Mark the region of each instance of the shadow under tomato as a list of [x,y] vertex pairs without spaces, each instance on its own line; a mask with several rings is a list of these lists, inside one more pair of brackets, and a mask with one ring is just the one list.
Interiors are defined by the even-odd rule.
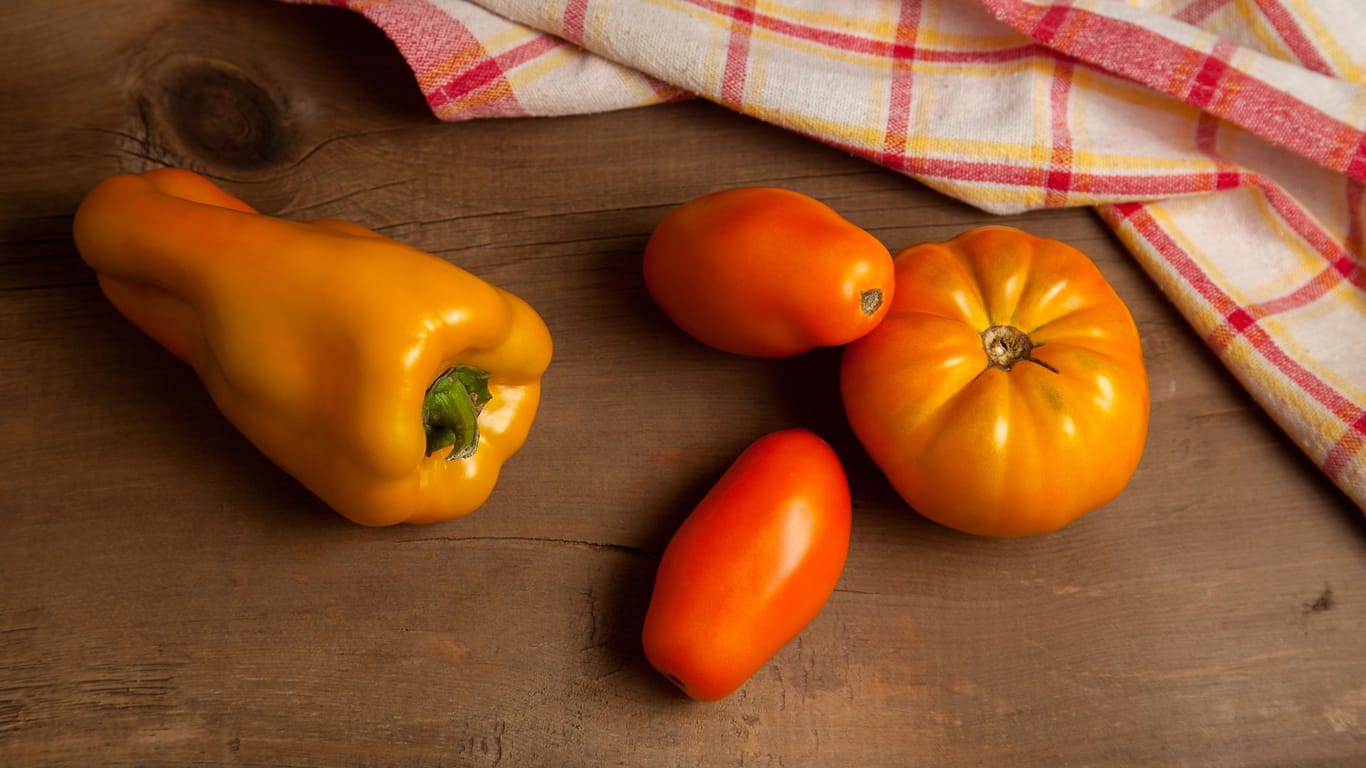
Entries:
[[659,562],[658,554],[642,552],[616,559],[606,577],[600,581],[607,593],[593,597],[608,618],[597,630],[603,635],[595,641],[596,651],[602,654],[599,664],[620,683],[624,677],[637,696],[667,697],[676,692],[668,682],[652,668],[643,651],[641,633]]
[[840,390],[840,364],[844,347],[823,347],[796,356],[771,361],[772,389],[778,399],[778,406],[791,426],[806,428],[823,438],[835,451],[842,461],[856,501],[865,500],[882,505],[902,502],[865,450],[850,426],[846,416]]
[[663,700],[687,698],[652,667],[644,652],[641,633],[650,602],[663,549],[707,489],[699,488],[695,494],[680,494],[676,507],[659,516],[658,530],[649,540],[658,543],[658,548],[622,549],[622,556],[613,559],[604,578],[597,579],[598,594],[589,594],[591,613],[606,617],[592,627],[595,637],[593,650],[602,655],[600,663],[612,677],[626,676],[635,696]]

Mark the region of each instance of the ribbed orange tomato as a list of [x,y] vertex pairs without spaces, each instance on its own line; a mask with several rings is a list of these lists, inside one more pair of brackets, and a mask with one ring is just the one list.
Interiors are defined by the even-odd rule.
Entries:
[[1122,491],[1138,466],[1146,440],[1150,404],[1148,384],[1138,330],[1126,305],[1087,256],[1067,244],[995,225],[967,232],[947,242],[915,245],[896,254],[896,290],[891,308],[879,327],[846,349],[841,363],[841,389],[847,416],[858,438],[901,496],[919,513],[942,524],[969,533],[1006,537],[1052,532],[1112,500]]
[[677,530],[662,555],[642,632],[643,648],[650,663],[691,698],[705,702],[723,698],[740,686],[813,620],[830,597],[842,573],[848,551],[851,523],[850,491],[841,461],[827,443],[806,429],[786,429],[763,436],[744,451]]
[[843,345],[870,331],[882,319],[894,285],[890,252],[880,241],[818,200],[795,191],[771,187],[739,187],[714,192],[688,201],[669,212],[657,225],[644,251],[643,274],[646,287],[655,302],[678,326],[704,344],[732,353],[771,358],[791,356],[821,346]]

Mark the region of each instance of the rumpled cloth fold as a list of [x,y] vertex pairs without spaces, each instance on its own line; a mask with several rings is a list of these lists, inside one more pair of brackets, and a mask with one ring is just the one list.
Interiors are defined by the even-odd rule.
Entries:
[[1348,497],[1366,511],[1366,49],[1366,3],[1354,0],[564,0],[284,0],[352,8],[384,30],[408,62],[433,112],[444,120],[599,112],[698,96],[868,159],[987,212],[1002,213],[1063,206],[1092,206],[1252,397]]

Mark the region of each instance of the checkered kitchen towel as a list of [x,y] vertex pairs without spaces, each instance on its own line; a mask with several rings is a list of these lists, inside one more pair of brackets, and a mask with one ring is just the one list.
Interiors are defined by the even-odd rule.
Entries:
[[1055,206],[1093,206],[1192,325],[1266,411],[1351,499],[1366,510],[1366,61],[1366,0],[330,0],[285,0],[352,7],[387,32],[410,65],[434,113],[444,119],[582,113],[649,104],[697,95],[900,171],[954,198],[998,214]]

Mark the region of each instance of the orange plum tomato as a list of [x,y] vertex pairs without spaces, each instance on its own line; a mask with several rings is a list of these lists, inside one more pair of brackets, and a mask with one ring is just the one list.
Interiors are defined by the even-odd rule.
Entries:
[[879,327],[844,350],[841,366],[841,393],[849,423],[868,453],[904,500],[917,512],[945,526],[973,534],[1010,537],[1053,532],[1119,496],[1139,464],[1148,429],[1150,395],[1138,330],[1126,305],[1086,254],[1066,244],[1006,227],[992,226],[968,231],[947,242],[914,245],[896,254],[896,293],[886,318]]
[[843,345],[860,337],[876,326],[884,315],[894,287],[891,253],[879,240],[816,199],[794,191],[771,187],[736,187],[703,195],[674,208],[658,223],[643,253],[644,282],[653,300],[676,325],[702,343],[727,352],[765,358],[788,357],[817,347]]
[[741,686],[814,619],[831,596],[841,576],[848,551],[851,522],[850,491],[841,461],[825,441],[805,429],[787,429],[765,435],[746,448],[676,531],[662,555],[642,632],[643,649],[651,665],[695,701],[721,700]]

